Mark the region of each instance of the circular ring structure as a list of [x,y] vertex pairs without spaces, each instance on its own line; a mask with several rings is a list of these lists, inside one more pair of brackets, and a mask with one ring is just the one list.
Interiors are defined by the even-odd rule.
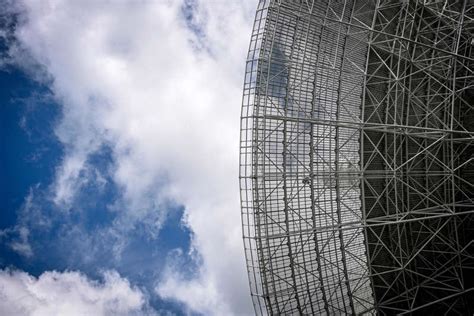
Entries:
[[256,314],[354,314],[473,313],[474,291],[474,70],[474,5],[473,1],[399,0],[359,1],[259,0],[247,59],[241,119],[240,178],[244,243],[252,298]]

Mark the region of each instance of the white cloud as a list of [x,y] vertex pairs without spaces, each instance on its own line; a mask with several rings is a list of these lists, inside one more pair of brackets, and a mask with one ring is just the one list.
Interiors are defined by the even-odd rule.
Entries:
[[[158,285],[158,294],[184,302],[192,310],[206,313],[247,314],[252,313],[245,269],[240,223],[238,172],[239,121],[244,64],[256,0],[231,1],[219,0],[188,1],[193,9],[192,22],[186,22],[182,13],[183,1],[176,0],[144,1],[107,1],[23,0],[22,6],[27,17],[16,34],[21,43],[39,63],[43,64],[52,79],[52,89],[64,107],[64,116],[55,133],[65,146],[66,156],[58,168],[54,187],[54,200],[61,208],[78,202],[74,198],[84,182],[83,175],[95,174],[88,169],[87,158],[104,145],[111,146],[114,162],[112,178],[124,191],[114,233],[140,222],[146,224],[151,231],[159,231],[170,201],[184,205],[187,224],[194,234],[193,246],[203,259],[199,274],[193,279],[184,278],[177,269],[168,271],[164,282]],[[196,303],[199,297],[206,297],[201,303]]]
[[187,308],[192,311],[198,311],[205,315],[228,315],[231,313],[226,304],[222,304],[216,285],[212,281],[200,279],[184,280],[178,271],[167,275],[158,289],[157,292],[162,298],[175,300],[186,303]]
[[36,316],[49,315],[133,315],[152,315],[153,311],[148,307],[145,296],[139,289],[132,287],[128,281],[120,277],[117,272],[109,271],[104,273],[104,282],[94,281],[77,272],[45,272],[37,278],[20,271],[0,270],[0,315],[32,315]]

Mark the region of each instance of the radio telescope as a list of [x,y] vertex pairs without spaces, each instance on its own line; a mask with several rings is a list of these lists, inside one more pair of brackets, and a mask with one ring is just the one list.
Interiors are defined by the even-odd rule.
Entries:
[[240,180],[244,242],[252,299],[257,314],[419,314],[473,314],[474,308],[474,7],[474,1],[402,0],[329,0],[259,0],[247,58],[241,122]]

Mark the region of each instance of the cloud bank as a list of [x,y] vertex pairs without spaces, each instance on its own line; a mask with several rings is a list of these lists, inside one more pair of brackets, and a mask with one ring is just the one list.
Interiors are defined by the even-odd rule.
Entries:
[[153,315],[152,311],[148,308],[144,294],[138,289],[131,286],[127,280],[122,278],[115,272],[111,271],[105,272],[103,282],[92,281],[78,272],[46,272],[36,278],[24,272],[5,270],[0,270],[0,315],[33,315],[37,316],[50,315]]
[[[198,272],[191,276],[181,273],[180,267],[167,267],[162,280],[157,281],[156,294],[186,304],[190,311],[212,314],[251,314],[252,310],[249,296],[241,235],[238,182],[238,157],[239,121],[244,62],[256,3],[252,0],[232,1],[201,0],[191,1],[166,0],[160,1],[110,1],[22,0],[18,6],[22,16],[15,34],[20,44],[42,67],[56,99],[63,105],[63,115],[55,133],[64,146],[65,156],[57,168],[51,198],[59,209],[68,211],[79,202],[78,193],[86,183],[109,178],[121,189],[121,197],[109,209],[118,215],[110,230],[120,249],[126,241],[127,232],[140,225],[154,238],[159,238],[159,232],[172,203],[185,206],[185,223],[193,233],[192,250],[197,253]],[[111,149],[112,168],[98,172],[88,159],[104,148]],[[36,283],[27,276],[21,276],[21,284]],[[101,176],[100,172],[108,172],[108,177]]]

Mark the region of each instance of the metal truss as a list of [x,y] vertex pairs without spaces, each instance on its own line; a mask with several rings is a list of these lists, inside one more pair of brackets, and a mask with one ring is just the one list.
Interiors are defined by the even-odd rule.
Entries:
[[474,149],[474,1],[402,0],[359,1],[259,0],[247,59],[241,122],[240,179],[244,243],[252,298],[257,314],[472,314],[474,310]]

